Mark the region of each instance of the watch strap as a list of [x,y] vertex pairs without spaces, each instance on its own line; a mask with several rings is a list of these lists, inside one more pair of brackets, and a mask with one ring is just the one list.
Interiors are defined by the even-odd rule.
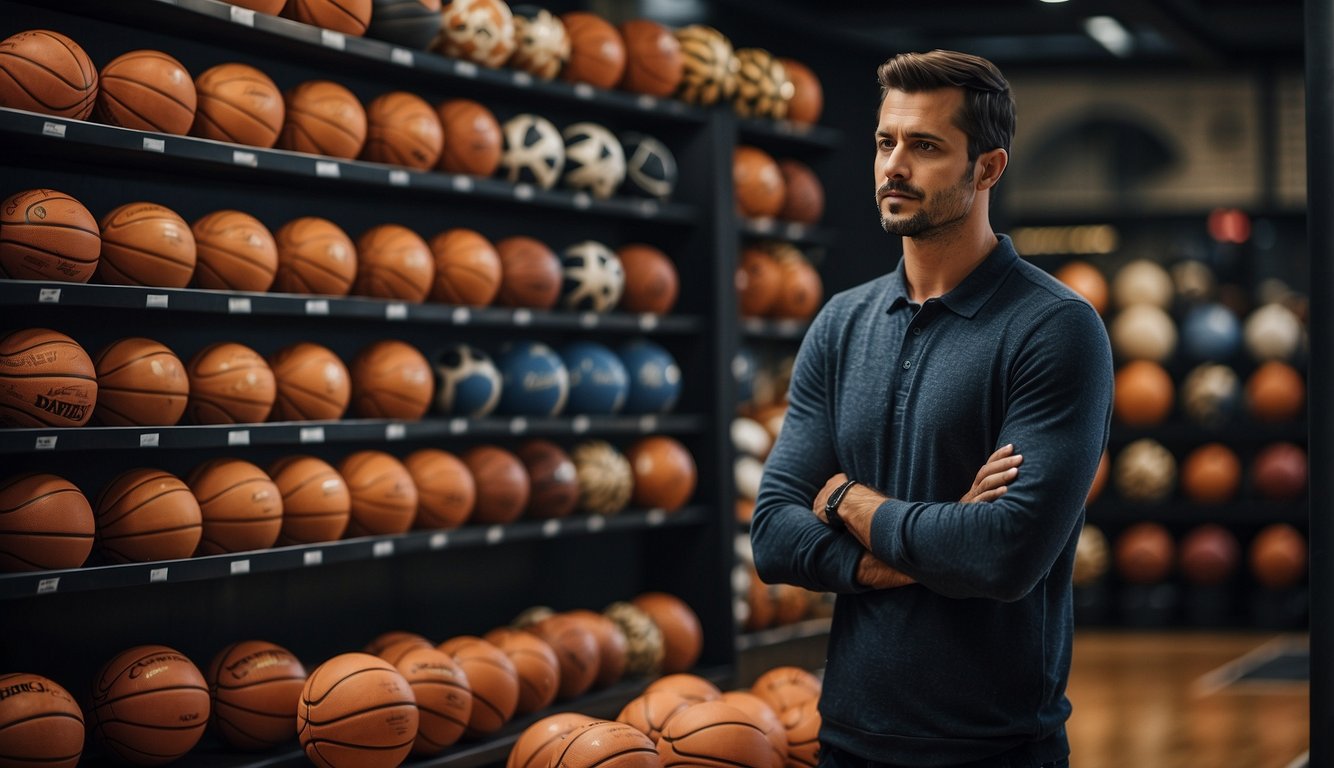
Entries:
[[847,480],[833,491],[828,499],[825,508],[826,518],[830,526],[838,530],[846,530],[846,525],[838,511],[839,507],[850,488],[859,482],[855,480]]

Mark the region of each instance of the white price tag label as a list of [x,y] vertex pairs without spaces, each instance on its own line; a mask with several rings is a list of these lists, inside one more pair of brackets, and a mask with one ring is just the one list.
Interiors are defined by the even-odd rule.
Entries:
[[390,53],[390,59],[392,63],[407,67],[413,67],[415,63],[413,52],[404,48],[394,47]]
[[528,72],[517,71],[512,71],[512,81],[516,86],[525,87],[531,86],[533,82],[532,76]]
[[329,314],[330,306],[328,301],[323,299],[316,300],[307,300],[304,307],[306,315],[316,315],[323,316]]
[[754,230],[762,234],[772,234],[775,229],[775,222],[772,218],[766,217],[751,220]]
[[666,516],[666,510],[659,508],[655,508],[648,511],[646,515],[647,524],[652,527],[661,525],[665,522]]
[[316,566],[322,564],[322,550],[311,550],[303,553],[303,566]]
[[606,519],[599,515],[593,515],[588,520],[588,530],[595,533],[602,530],[606,524]]
[[401,440],[405,438],[406,434],[406,427],[403,423],[386,424],[385,435],[385,439],[389,441]]
[[38,302],[47,304],[60,302],[61,292],[61,288],[41,288],[38,294]]
[[485,535],[485,540],[487,544],[494,545],[503,541],[505,533],[503,526],[499,525],[493,525],[488,528]]
[[471,192],[474,186],[473,182],[471,177],[464,175],[455,175],[451,180],[451,187],[455,190],[461,192]]
[[145,298],[145,307],[149,309],[167,309],[169,306],[169,296],[164,294],[148,294]]
[[247,9],[232,5],[230,8],[230,15],[231,21],[248,27],[253,27],[255,11],[251,9]]
[[531,310],[525,308],[515,309],[513,316],[513,321],[515,325],[524,326],[531,324],[533,316]]
[[776,321],[775,327],[779,333],[786,335],[794,335],[800,330],[800,321],[788,318]]
[[535,191],[532,185],[525,183],[517,183],[514,187],[513,193],[515,198],[522,201],[527,201],[533,198]]
[[458,325],[465,325],[469,323],[471,319],[471,311],[466,307],[456,307],[451,313],[451,323]]
[[36,594],[50,594],[58,591],[60,577],[51,577],[39,580],[37,584]]
[[391,556],[394,554],[394,542],[391,540],[376,541],[372,547],[372,553],[373,557],[380,558]]
[[589,329],[595,329],[600,323],[600,315],[594,312],[588,311],[580,314],[579,319],[579,323],[582,328]]
[[58,439],[58,435],[49,435],[45,436],[38,436],[35,440],[34,450],[52,450],[56,448]]
[[143,448],[160,447],[160,437],[159,433],[141,433],[139,437],[139,447]]
[[250,314],[252,309],[250,297],[229,297],[228,302],[228,314]]
[[459,435],[467,433],[469,429],[469,425],[467,420],[463,418],[454,418],[449,421],[448,426],[449,432],[454,435]]
[[461,77],[470,78],[476,78],[478,71],[478,66],[472,62],[464,61],[455,61],[455,73]]
[[448,535],[442,532],[431,534],[428,543],[428,547],[433,550],[437,550],[445,548],[448,543]]
[[149,578],[150,583],[156,583],[168,581],[168,568],[163,567],[161,568],[150,569]]
[[346,42],[345,37],[342,33],[327,29],[321,29],[321,44],[326,47],[341,51],[345,49]]
[[571,426],[573,434],[583,434],[589,431],[591,424],[591,419],[585,415],[580,415],[573,418]]
[[658,315],[651,313],[641,313],[638,318],[638,325],[641,330],[646,331],[651,331],[657,328],[659,321]]
[[408,306],[400,302],[395,302],[385,305],[385,316],[387,320],[403,320],[408,318]]
[[592,199],[588,193],[580,191],[573,194],[573,204],[576,209],[586,210],[591,207]]
[[804,224],[798,223],[788,223],[785,227],[786,237],[790,239],[801,239],[805,237],[807,233],[807,228]]
[[653,110],[657,108],[658,104],[658,100],[653,96],[644,93],[637,98],[637,103],[640,108],[646,110]]
[[560,519],[549,519],[542,524],[541,532],[544,537],[551,538],[556,536],[560,533],[561,527]]
[[644,433],[652,432],[658,430],[658,416],[650,414],[639,417],[639,430]]
[[653,200],[641,200],[638,205],[640,215],[644,217],[651,217],[655,216],[659,213],[660,207],[658,202]]
[[165,152],[165,140],[153,137],[144,137],[142,141],[142,146],[143,150],[151,152],[161,153]]
[[330,161],[316,161],[315,166],[315,173],[317,177],[326,178],[340,178],[341,172],[339,163]]
[[522,417],[514,417],[509,424],[509,430],[511,434],[516,435],[522,434],[526,432],[528,428],[528,422],[526,418]]
[[299,433],[299,442],[303,444],[321,443],[325,443],[325,433],[323,427],[302,427]]
[[228,446],[244,446],[250,444],[250,434],[249,430],[237,430],[228,432],[227,439]]
[[239,575],[248,574],[250,571],[250,562],[247,558],[243,560],[238,560],[230,562],[230,575]]
[[593,86],[587,83],[576,83],[573,89],[576,97],[582,99],[591,99],[595,97],[596,92]]
[[59,138],[64,138],[66,134],[66,125],[62,123],[44,122],[42,131],[43,135]]
[[389,171],[388,176],[388,181],[391,186],[408,186],[410,183],[410,176],[409,171],[398,169]]
[[255,168],[258,164],[258,156],[253,152],[238,150],[233,150],[233,164]]

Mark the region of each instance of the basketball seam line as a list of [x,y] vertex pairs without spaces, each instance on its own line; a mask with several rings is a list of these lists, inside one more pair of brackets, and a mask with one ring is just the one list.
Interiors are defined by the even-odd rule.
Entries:
[[[153,252],[137,246],[127,244],[108,238],[104,238],[104,247],[108,243],[120,249],[136,253],[147,257],[177,265],[186,266],[185,262],[170,258],[160,253]],[[197,254],[195,260],[188,266],[192,267],[198,263]]]
[[[117,505],[122,501],[132,492],[137,490],[152,482],[163,478],[179,481],[174,475],[160,470],[154,470],[132,485],[125,489],[113,499],[107,500],[100,495],[96,502],[96,508],[99,513]],[[188,492],[188,488],[172,488],[165,493],[184,490]],[[165,494],[160,494],[149,501],[160,497]],[[121,518],[108,522],[113,523]],[[101,513],[96,516],[101,518]]]
[[[82,495],[82,492],[76,488],[59,488],[53,490],[47,491],[38,496],[26,499],[24,502],[16,506],[8,508],[0,508],[0,515],[11,513],[20,510],[29,505],[58,494],[74,492]],[[32,473],[15,478],[15,482],[7,483],[0,491],[7,491],[19,482],[26,477],[30,477],[39,473]]]
[[[99,529],[99,534],[98,539],[104,546],[106,542],[130,538],[145,538],[194,529],[198,529],[202,527],[202,522],[183,525],[166,528],[159,528],[151,530],[120,534],[112,536],[104,535]],[[116,554],[122,554],[117,551]]]
[[[0,51],[0,56],[9,56],[32,65],[46,72],[78,93],[85,93],[76,103],[64,106],[50,104],[39,98],[30,90],[26,86],[23,81],[16,77],[0,64],[0,70],[7,74],[15,84],[37,103],[50,109],[59,110],[68,110],[88,100],[88,93],[85,89],[70,81],[50,67],[27,58],[22,57],[7,51]],[[95,98],[96,94],[96,87],[90,94]]]
[[[101,80],[104,84],[107,80],[119,80],[127,83],[141,86],[148,89],[169,100],[174,102],[187,111],[194,113],[190,106],[173,95],[154,87],[152,87],[140,81],[119,75],[113,74],[102,77]],[[119,102],[128,110],[140,117],[139,113],[124,104],[124,102],[119,99],[115,99]],[[110,98],[116,98],[114,94],[107,93],[103,87],[100,92],[107,95]]]

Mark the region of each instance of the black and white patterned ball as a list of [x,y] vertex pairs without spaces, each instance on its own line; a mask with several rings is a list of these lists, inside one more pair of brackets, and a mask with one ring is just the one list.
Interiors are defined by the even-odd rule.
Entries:
[[552,189],[560,178],[565,162],[565,144],[558,129],[548,120],[536,114],[522,113],[508,120],[503,126],[504,147],[500,164],[501,174],[511,182],[534,184],[544,189]]
[[612,196],[624,181],[626,173],[626,162],[621,143],[612,132],[600,125],[590,122],[580,122],[569,125],[563,132],[566,159],[563,180],[566,187],[586,191],[598,199],[606,199]]
[[596,241],[588,240],[569,246],[562,254],[563,281],[561,303],[565,308],[580,311],[606,312],[619,303],[624,287],[624,270],[619,258],[609,247]]
[[620,137],[625,156],[626,172],[622,189],[624,193],[666,200],[671,197],[677,184],[678,176],[676,160],[668,147],[655,137],[635,132],[626,132]]
[[569,59],[571,54],[571,44],[562,20],[547,10],[535,6],[521,5],[513,7],[516,44],[516,49],[509,62],[509,66],[527,72],[540,79],[550,80],[556,77]]

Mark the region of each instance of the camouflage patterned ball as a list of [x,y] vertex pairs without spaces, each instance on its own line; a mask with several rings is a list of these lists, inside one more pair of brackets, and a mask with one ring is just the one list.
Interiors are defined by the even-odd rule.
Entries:
[[494,68],[503,66],[515,50],[515,27],[509,6],[502,0],[453,0],[443,10],[441,31],[431,47],[447,56],[456,57]]
[[628,602],[616,602],[604,609],[604,615],[615,623],[625,635],[627,642],[627,660],[624,677],[641,677],[657,674],[660,670],[664,654],[663,637],[659,628],[649,615],[639,608]]
[[571,53],[571,44],[562,19],[546,10],[527,6],[515,7],[514,23],[516,48],[508,65],[544,80],[554,79],[569,60]]
[[717,103],[721,100],[730,100],[736,88],[736,76],[738,64],[733,54],[733,48],[729,39],[716,29],[705,25],[695,24],[678,30],[674,33],[680,43],[684,64],[683,74],[676,96],[687,102],[705,106]]
[[633,471],[627,458],[611,444],[601,440],[589,440],[577,445],[570,454],[575,464],[579,488],[579,506],[592,514],[611,515],[620,512],[629,502],[633,489]]
[[735,51],[735,56],[738,66],[736,77],[736,91],[733,97],[734,109],[739,116],[746,117],[782,119],[786,117],[789,103],[794,93],[794,88],[782,63],[766,50],[755,48],[746,48]]

